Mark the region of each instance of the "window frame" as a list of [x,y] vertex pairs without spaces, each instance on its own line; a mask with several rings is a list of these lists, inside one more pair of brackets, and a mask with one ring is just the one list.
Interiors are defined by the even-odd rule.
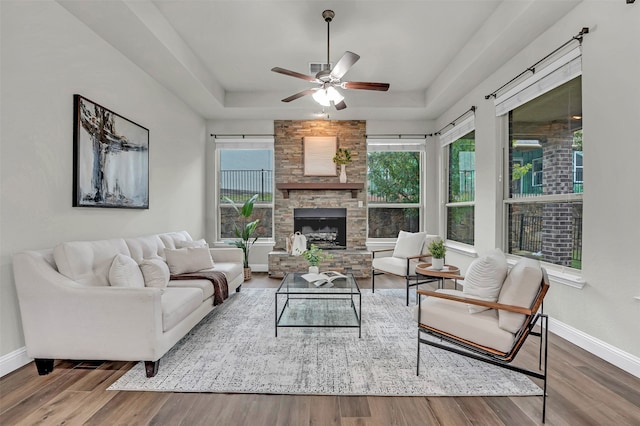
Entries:
[[[474,176],[473,189],[473,201],[450,201],[450,156],[451,146],[456,142],[471,133],[476,131],[475,124],[475,113],[471,115],[459,122],[449,131],[440,136],[442,162],[441,167],[443,171],[442,188],[441,228],[448,246],[457,246],[464,250],[475,247],[475,202],[476,178]],[[449,238],[449,230],[448,226],[449,214],[449,209],[458,207],[473,207],[474,220],[473,231],[473,244]],[[474,159],[474,175],[476,174],[476,163]],[[474,152],[475,154],[476,139],[474,134]]]
[[[221,163],[221,151],[226,150],[245,151],[266,150],[271,151],[271,158],[270,163],[272,175],[270,192],[271,190],[272,198],[270,203],[254,203],[254,209],[265,209],[270,208],[272,212],[270,225],[271,231],[271,237],[259,237],[255,244],[258,245],[265,244],[272,244],[276,241],[274,237],[275,225],[275,181],[273,174],[275,167],[275,161],[274,138],[241,138],[218,138],[214,139],[215,175],[215,198],[214,202],[216,222],[215,223],[215,238],[218,243],[238,240],[234,237],[222,237],[222,207],[229,204],[221,202],[221,190],[220,185],[222,181],[221,174],[222,170]],[[240,209],[244,203],[240,202],[235,204]]]
[[419,175],[420,179],[419,198],[419,203],[370,203],[368,199],[369,195],[369,178],[367,169],[366,193],[367,201],[366,206],[367,210],[366,214],[367,220],[366,233],[367,231],[366,244],[378,244],[391,243],[396,241],[398,237],[369,237],[369,222],[371,209],[390,208],[396,209],[414,208],[418,208],[419,216],[419,231],[425,230],[426,194],[426,138],[400,138],[396,139],[376,138],[367,138],[367,168],[368,166],[368,157],[371,152],[419,152]]

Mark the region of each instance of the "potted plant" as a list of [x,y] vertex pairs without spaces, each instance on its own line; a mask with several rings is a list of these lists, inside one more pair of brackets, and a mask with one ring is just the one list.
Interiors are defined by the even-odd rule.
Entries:
[[446,248],[443,239],[434,239],[428,244],[428,248],[431,254],[432,258],[432,268],[436,270],[441,270],[444,266],[444,260],[446,252]]
[[309,249],[305,250],[301,255],[309,262],[309,273],[318,273],[319,269],[318,267],[319,263],[326,259],[330,259],[334,256],[324,253],[322,249],[318,247],[314,244],[311,244]]
[[341,166],[340,179],[340,183],[346,183],[347,179],[346,172],[346,164],[351,163],[351,155],[349,150],[345,148],[338,148],[337,152],[333,158],[334,163]]
[[259,223],[259,219],[249,222],[248,219],[252,215],[254,204],[259,194],[256,194],[244,202],[242,208],[238,208],[234,201],[227,197],[224,197],[224,200],[232,205],[240,218],[240,225],[236,222],[234,225],[234,231],[235,235],[238,239],[230,243],[243,250],[244,275],[245,281],[251,279],[251,269],[248,262],[250,250],[251,248],[258,238],[255,234]]

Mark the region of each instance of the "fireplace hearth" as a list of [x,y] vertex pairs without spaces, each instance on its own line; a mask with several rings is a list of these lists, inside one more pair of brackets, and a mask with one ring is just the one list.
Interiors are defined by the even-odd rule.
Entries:
[[294,232],[301,232],[307,238],[307,248],[314,244],[320,248],[327,250],[332,250],[347,249],[347,243],[346,233],[347,225],[347,210],[344,208],[294,208]]

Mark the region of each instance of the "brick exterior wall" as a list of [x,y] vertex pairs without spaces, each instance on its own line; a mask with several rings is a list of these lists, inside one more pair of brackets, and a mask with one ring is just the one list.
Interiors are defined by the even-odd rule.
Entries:
[[[289,198],[285,199],[281,191],[277,190],[274,196],[274,236],[276,243],[274,250],[269,256],[269,272],[272,277],[282,276],[283,272],[306,269],[306,261],[300,257],[288,256],[292,259],[286,259],[286,238],[294,232],[293,208],[347,208],[347,250],[333,250],[334,258],[327,266],[321,265],[322,270],[332,269],[353,271],[355,276],[369,276],[371,267],[370,260],[370,253],[366,252],[366,231],[367,227],[366,190],[359,191],[356,198],[352,198],[351,190],[293,190],[289,192]],[[274,175],[275,183],[304,183],[339,182],[339,167],[336,165],[336,176],[304,176],[303,138],[313,136],[332,136],[337,138],[337,147],[350,149],[352,161],[346,167],[348,182],[357,183],[366,183],[367,173],[366,142],[366,121],[328,121],[324,120],[310,121],[276,120],[274,124],[274,156],[275,166]],[[360,252],[365,252],[362,259],[353,257]]]
[[[542,255],[544,260],[561,266],[571,266],[573,244],[572,237],[573,215],[573,206],[567,203],[546,203],[543,208],[543,222]],[[549,138],[543,149],[543,170],[545,171],[543,181],[543,191],[544,195],[563,194],[568,194],[572,192],[573,182],[573,161],[572,138]]]

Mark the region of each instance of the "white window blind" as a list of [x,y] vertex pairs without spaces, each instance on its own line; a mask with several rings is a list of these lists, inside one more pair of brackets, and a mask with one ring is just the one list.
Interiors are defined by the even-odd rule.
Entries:
[[371,152],[396,151],[407,151],[420,152],[425,150],[426,144],[426,139],[422,138],[411,139],[407,138],[396,139],[370,138],[367,141],[367,150]]
[[214,142],[217,149],[232,149],[236,150],[243,149],[273,149],[274,145],[274,138],[262,138],[215,138]]
[[461,121],[457,123],[449,130],[445,132],[439,138],[442,148],[454,142],[475,129],[475,115],[472,115]]
[[540,69],[536,69],[536,72],[517,85],[495,98],[496,116],[501,116],[539,96],[567,82],[582,74],[581,51],[580,47],[576,47],[558,59]]

